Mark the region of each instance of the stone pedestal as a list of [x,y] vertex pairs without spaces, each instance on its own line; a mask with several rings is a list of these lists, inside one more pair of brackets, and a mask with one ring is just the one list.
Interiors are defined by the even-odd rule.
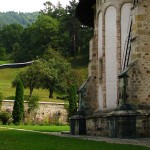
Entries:
[[145,111],[141,110],[126,110],[123,108],[129,108],[124,106],[125,107],[121,107],[121,109],[116,109],[115,111],[109,112],[102,112],[98,114],[90,116],[87,117],[86,124],[87,135],[91,135],[107,137],[116,138],[135,138],[146,137],[150,137],[150,112],[149,110]]
[[70,131],[71,135],[85,135],[86,133],[86,120],[84,116],[76,115],[77,116],[72,116],[70,120],[70,126],[71,130]]

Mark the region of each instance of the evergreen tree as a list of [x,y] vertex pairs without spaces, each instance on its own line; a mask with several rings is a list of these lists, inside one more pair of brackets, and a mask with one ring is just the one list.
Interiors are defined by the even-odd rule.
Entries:
[[71,85],[69,91],[69,110],[68,108],[69,113],[68,116],[70,117],[74,115],[76,113],[77,109],[77,93],[76,86],[75,85]]
[[16,124],[20,124],[21,119],[22,120],[24,113],[24,106],[23,102],[24,98],[24,93],[23,86],[21,81],[20,79],[17,83],[16,89],[16,93],[14,105],[12,114],[13,116],[13,123]]

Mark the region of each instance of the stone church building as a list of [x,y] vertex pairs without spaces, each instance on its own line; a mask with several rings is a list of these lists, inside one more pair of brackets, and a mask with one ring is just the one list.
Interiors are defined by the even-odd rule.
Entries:
[[82,134],[102,136],[126,138],[143,137],[150,137],[150,0],[80,0],[76,9],[76,16],[82,24],[94,28],[94,34],[90,42],[89,55],[89,76],[86,82],[79,88],[79,106],[77,115],[73,116],[71,119],[71,134]]

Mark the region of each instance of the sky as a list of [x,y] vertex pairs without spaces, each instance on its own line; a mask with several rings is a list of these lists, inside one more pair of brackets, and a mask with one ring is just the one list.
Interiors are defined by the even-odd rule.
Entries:
[[[47,1],[49,1],[48,0],[0,0],[0,12],[14,11],[17,12],[30,12],[39,11],[44,8],[43,3]],[[62,5],[65,7],[67,3],[68,4],[69,4],[69,0],[59,0]],[[49,0],[50,2],[52,2],[55,6],[58,2],[58,0]]]

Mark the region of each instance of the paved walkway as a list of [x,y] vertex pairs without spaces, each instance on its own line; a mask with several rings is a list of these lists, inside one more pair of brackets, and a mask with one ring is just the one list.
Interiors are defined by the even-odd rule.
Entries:
[[73,135],[67,134],[55,133],[51,132],[53,133],[48,133],[48,134],[57,136],[64,137],[77,138],[86,140],[99,141],[103,141],[109,143],[124,144],[138,145],[148,147],[150,147],[150,138],[146,138],[132,139],[127,139],[111,138],[104,137],[94,136],[87,136],[83,135],[85,136],[79,135]]
[[44,132],[38,131],[28,130],[20,129],[10,128],[4,127],[0,127],[1,128],[9,129],[14,130],[16,130],[28,132],[33,132],[45,134],[49,134],[50,135],[62,137],[75,138],[86,140],[98,141],[110,143],[123,144],[138,145],[146,147],[150,147],[150,138],[145,138],[129,139],[124,139],[114,138],[110,138],[95,136],[87,136],[83,135],[85,136],[79,135],[71,135],[64,132],[63,134],[59,132]]

